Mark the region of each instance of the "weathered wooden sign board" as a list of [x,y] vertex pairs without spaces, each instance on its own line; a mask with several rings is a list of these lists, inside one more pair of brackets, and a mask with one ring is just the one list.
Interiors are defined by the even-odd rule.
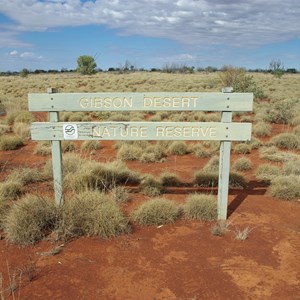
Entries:
[[[49,111],[49,122],[32,122],[31,133],[33,140],[52,140],[52,154],[55,197],[58,204],[63,203],[62,176],[62,166],[61,141],[66,140],[193,140],[216,140],[221,141],[220,152],[219,180],[218,193],[218,219],[227,219],[227,212],[231,141],[247,141],[251,139],[251,123],[232,123],[232,111],[253,111],[253,93],[247,93],[156,93],[52,93],[52,89],[48,89],[48,93],[38,94],[29,94],[29,111]],[[221,122],[59,122],[59,112],[64,111],[162,111],[218,111],[222,112]]]

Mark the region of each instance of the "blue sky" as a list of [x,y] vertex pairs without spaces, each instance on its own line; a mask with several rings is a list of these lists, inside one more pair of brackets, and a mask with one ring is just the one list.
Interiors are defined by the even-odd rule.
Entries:
[[0,0],[0,71],[18,71],[25,67],[31,70],[40,69],[75,69],[77,64],[76,60],[81,55],[90,55],[95,57],[98,68],[121,67],[127,60],[137,68],[160,68],[173,63],[199,67],[215,66],[219,68],[226,64],[253,69],[258,68],[267,69],[271,60],[281,60],[286,68],[295,68],[300,70],[300,0],[135,0],[42,0]]

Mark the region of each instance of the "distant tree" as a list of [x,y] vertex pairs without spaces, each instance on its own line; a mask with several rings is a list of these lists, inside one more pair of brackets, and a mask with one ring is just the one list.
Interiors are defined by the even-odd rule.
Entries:
[[269,65],[269,69],[272,74],[276,77],[280,78],[284,73],[285,72],[283,62],[280,61],[282,60],[277,59],[279,60],[272,60]]
[[24,68],[20,71],[20,76],[23,78],[27,77],[29,74],[30,73],[28,69]]
[[96,73],[96,69],[97,65],[93,57],[92,56],[84,55],[77,58],[77,71],[83,75],[88,75]]

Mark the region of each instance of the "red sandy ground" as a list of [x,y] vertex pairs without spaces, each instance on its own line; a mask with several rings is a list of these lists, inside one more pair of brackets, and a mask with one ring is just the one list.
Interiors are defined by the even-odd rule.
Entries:
[[[249,156],[254,164],[253,170],[245,174],[249,182],[247,190],[229,190],[229,221],[232,229],[222,237],[212,235],[211,228],[214,223],[182,220],[170,225],[145,227],[133,226],[132,233],[108,240],[103,240],[96,238],[80,238],[62,245],[49,240],[43,241],[31,247],[22,248],[7,243],[3,234],[0,243],[0,272],[3,278],[0,288],[6,299],[121,299],[158,299],[173,300],[220,299],[300,299],[300,201],[289,202],[277,200],[268,195],[267,186],[255,181],[254,171],[261,162],[258,157],[258,153],[255,149]],[[193,173],[207,161],[188,156],[178,157],[169,157],[165,163],[151,164],[129,163],[130,168],[157,175],[166,170],[177,173],[181,178],[187,181],[191,180]],[[7,162],[5,173],[21,166],[41,167],[46,159],[33,155],[34,143],[29,141],[26,146],[16,151],[0,151],[1,162]],[[168,189],[164,196],[181,203],[193,189],[189,188]],[[108,141],[94,158],[101,161],[113,159],[115,154]],[[130,203],[123,207],[126,213],[144,200],[144,196],[133,192]],[[234,235],[236,229],[252,228],[248,239],[241,241],[235,240]],[[8,297],[6,289],[9,285],[9,276],[13,277],[15,273],[17,289]],[[61,245],[61,252],[55,255],[50,255],[50,250]],[[42,189],[52,189],[52,183],[46,183]],[[32,191],[41,187],[30,186]],[[281,130],[276,126],[273,133]],[[232,155],[232,161],[236,159],[237,155]],[[3,181],[5,172],[1,176]]]

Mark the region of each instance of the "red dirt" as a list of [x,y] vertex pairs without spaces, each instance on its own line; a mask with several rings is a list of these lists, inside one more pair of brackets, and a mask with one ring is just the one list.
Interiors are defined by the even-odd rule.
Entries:
[[[96,238],[80,238],[62,245],[48,239],[30,247],[23,248],[7,243],[4,236],[0,242],[0,251],[1,255],[0,268],[3,278],[2,285],[0,279],[0,291],[5,292],[6,299],[45,299],[149,299],[182,300],[197,299],[300,299],[300,201],[291,202],[276,200],[268,195],[267,187],[255,180],[254,169],[261,163],[255,150],[248,156],[254,165],[253,170],[245,173],[249,183],[247,190],[229,190],[229,220],[232,229],[222,237],[212,235],[211,228],[214,223],[182,220],[160,227],[153,226],[145,227],[133,226],[133,233],[108,240],[103,240]],[[207,162],[190,156],[176,157],[169,157],[165,163],[151,164],[129,163],[130,168],[140,171],[158,175],[166,170],[177,173],[183,181],[190,181],[194,172]],[[15,151],[1,151],[0,156],[0,163],[6,162],[5,169],[1,176],[1,180],[14,169],[21,166],[41,167],[45,163],[45,158],[33,155],[34,142],[29,142],[25,147]],[[179,202],[183,201],[193,188],[176,188],[168,190],[164,196]],[[100,151],[94,156],[96,160],[111,160],[116,155],[108,141]],[[128,205],[124,204],[124,211],[128,212],[146,197],[134,192]],[[234,230],[251,227],[249,238],[244,241],[234,240]],[[13,280],[14,273],[18,288],[8,297],[9,274]],[[56,246],[61,246],[61,252],[55,255],[49,254]],[[49,182],[43,189],[53,189]],[[236,159],[237,155],[232,155],[232,160]],[[276,133],[280,129],[276,125]]]

